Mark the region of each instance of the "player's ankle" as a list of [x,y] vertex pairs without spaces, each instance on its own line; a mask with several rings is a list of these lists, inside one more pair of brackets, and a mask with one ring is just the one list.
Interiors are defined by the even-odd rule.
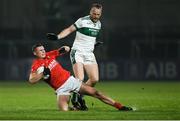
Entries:
[[115,108],[120,109],[124,106],[123,105],[117,102],[115,102],[114,105]]

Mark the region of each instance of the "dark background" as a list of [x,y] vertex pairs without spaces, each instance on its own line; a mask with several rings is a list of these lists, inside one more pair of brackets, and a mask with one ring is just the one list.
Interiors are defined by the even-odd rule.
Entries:
[[[180,40],[180,0],[101,0],[34,0],[0,0],[0,67],[1,65],[0,76],[0,80],[22,80],[27,79],[31,63],[33,56],[32,57],[31,47],[34,43],[41,42],[47,47],[47,50],[55,49],[63,45],[72,45],[74,39],[75,33],[64,39],[60,42],[48,42],[45,36],[47,32],[53,32],[58,33],[63,29],[71,25],[80,17],[88,15],[90,5],[95,2],[100,2],[103,6],[103,12],[101,20],[102,24],[102,28],[101,35],[99,39],[104,42],[104,45],[95,49],[95,53],[100,67],[100,73],[101,79],[122,80],[180,80],[179,76]],[[71,71],[71,66],[69,56],[67,55],[59,60],[64,64],[65,68],[69,68]]]

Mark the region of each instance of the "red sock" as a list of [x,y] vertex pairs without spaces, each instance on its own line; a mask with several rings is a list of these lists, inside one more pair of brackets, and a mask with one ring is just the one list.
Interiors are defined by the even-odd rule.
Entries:
[[122,104],[121,104],[117,102],[115,102],[114,105],[115,108],[120,109],[122,108]]

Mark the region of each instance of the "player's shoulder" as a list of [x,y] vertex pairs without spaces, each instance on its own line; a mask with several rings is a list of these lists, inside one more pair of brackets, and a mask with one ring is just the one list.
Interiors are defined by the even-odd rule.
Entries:
[[38,59],[34,59],[32,62],[31,68],[34,69],[35,69],[40,65],[40,61]]
[[35,63],[37,63],[38,59],[33,59],[32,61],[33,65]]
[[82,21],[86,20],[90,20],[90,16],[88,15],[86,16],[81,17],[78,19]]
[[33,59],[32,64],[32,65],[36,65],[40,63],[40,60],[38,59]]
[[97,24],[101,25],[101,21],[99,20],[98,19]]

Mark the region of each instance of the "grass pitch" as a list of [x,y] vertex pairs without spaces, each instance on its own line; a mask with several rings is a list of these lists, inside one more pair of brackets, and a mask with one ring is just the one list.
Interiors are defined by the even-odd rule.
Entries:
[[34,119],[38,120],[45,119],[54,119],[52,120],[60,119],[69,120],[73,119],[78,120],[84,119],[91,120],[121,120],[125,119],[132,120],[137,120],[141,119],[146,120],[146,119],[161,120],[173,120],[180,119],[180,82],[118,82],[110,82],[112,81],[105,82],[101,82],[97,84],[96,88],[114,99],[119,101],[123,104],[134,107],[138,110],[134,111],[128,112],[121,112],[112,107],[105,104],[96,99],[87,96],[85,97],[89,110],[87,111],[72,111],[64,112],[58,111],[56,103],[56,97],[53,90],[47,85],[43,83],[39,83],[35,85],[31,85],[25,82],[20,83],[10,82],[4,82],[0,81],[0,119],[12,119],[10,120],[21,119],[25,120],[28,119]]

